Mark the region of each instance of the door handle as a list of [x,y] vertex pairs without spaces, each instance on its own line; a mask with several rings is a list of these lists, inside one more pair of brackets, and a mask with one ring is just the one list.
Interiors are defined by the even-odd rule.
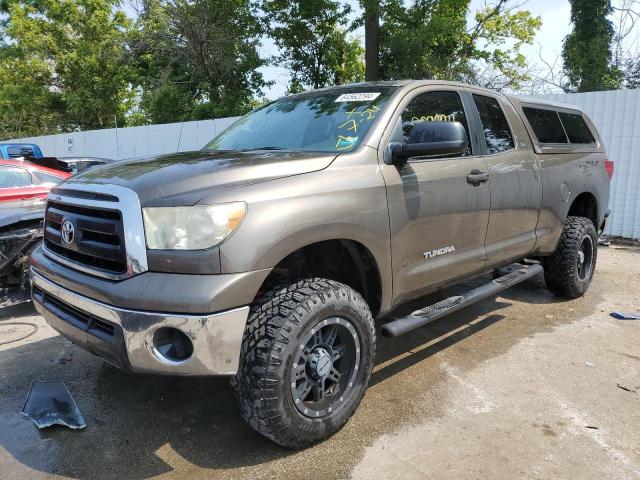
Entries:
[[487,182],[489,179],[489,174],[486,172],[482,172],[477,169],[473,169],[467,176],[467,182],[472,185],[479,186],[483,183]]

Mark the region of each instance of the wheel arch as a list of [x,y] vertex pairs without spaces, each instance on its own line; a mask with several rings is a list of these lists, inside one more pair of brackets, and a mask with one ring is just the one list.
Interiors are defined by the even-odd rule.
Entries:
[[584,217],[590,219],[593,223],[597,231],[598,229],[599,225],[599,210],[597,198],[593,193],[586,191],[576,196],[576,197],[571,204],[567,213],[567,217],[571,216]]
[[256,295],[257,299],[272,287],[279,284],[290,283],[305,277],[321,277],[340,282],[352,288],[362,295],[369,306],[374,317],[380,312],[383,306],[384,287],[379,263],[371,250],[362,242],[349,238],[335,238],[323,240],[297,247],[282,258],[264,281]]

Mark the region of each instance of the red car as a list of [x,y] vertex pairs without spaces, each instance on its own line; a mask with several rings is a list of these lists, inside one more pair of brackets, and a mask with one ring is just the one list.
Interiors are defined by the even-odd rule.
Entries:
[[53,186],[63,181],[72,175],[65,172],[44,167],[25,161],[0,159],[0,203],[4,203],[23,200],[38,199],[45,199]]

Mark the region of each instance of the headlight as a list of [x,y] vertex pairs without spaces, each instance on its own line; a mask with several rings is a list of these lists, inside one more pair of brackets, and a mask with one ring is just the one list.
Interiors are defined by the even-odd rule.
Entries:
[[246,214],[247,206],[242,201],[228,204],[210,205],[200,205],[184,207],[155,207],[143,208],[143,214],[147,247],[151,249],[194,250],[200,250],[209,248],[219,244],[236,229]]

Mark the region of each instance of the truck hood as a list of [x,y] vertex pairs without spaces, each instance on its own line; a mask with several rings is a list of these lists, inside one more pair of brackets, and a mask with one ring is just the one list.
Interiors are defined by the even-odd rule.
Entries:
[[142,206],[160,206],[193,205],[206,196],[214,193],[216,189],[229,189],[279,178],[321,170],[327,167],[336,158],[336,154],[290,152],[286,151],[230,151],[218,152],[197,151],[173,154],[150,158],[118,162],[93,168],[71,179],[75,183],[91,183],[116,184],[132,189],[138,194]]

